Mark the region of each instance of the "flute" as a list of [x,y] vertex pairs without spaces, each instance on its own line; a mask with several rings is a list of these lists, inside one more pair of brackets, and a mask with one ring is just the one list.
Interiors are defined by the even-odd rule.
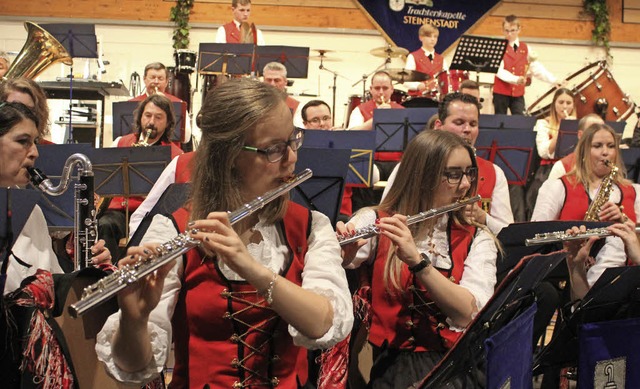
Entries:
[[[409,216],[407,219],[407,225],[411,225],[428,219],[433,218],[458,209],[470,204],[477,202],[481,199],[480,194],[469,198],[458,200],[457,202],[444,206],[421,212],[415,215]],[[354,236],[344,237],[338,237],[339,244],[342,246],[352,243],[360,239],[365,239],[379,234],[381,230],[374,224],[372,224],[367,226],[356,229]]]
[[[201,245],[200,241],[190,237],[192,229],[177,236],[156,248],[156,256],[138,260],[135,264],[126,264],[118,270],[84,289],[81,299],[69,306],[69,313],[75,318],[106,301],[123,289],[155,271],[162,266],[192,249]],[[310,178],[313,173],[309,168],[293,177],[282,185],[260,196],[236,210],[229,213],[229,220],[231,225],[236,223],[259,210],[269,203]]]
[[[527,239],[524,241],[526,246],[540,245],[549,243],[553,243],[585,239],[596,236],[599,237],[605,237],[613,235],[607,228],[594,228],[592,229],[588,229],[584,232],[573,235],[562,231],[535,234],[533,238]],[[635,230],[636,234],[640,234],[640,227],[636,227]]]

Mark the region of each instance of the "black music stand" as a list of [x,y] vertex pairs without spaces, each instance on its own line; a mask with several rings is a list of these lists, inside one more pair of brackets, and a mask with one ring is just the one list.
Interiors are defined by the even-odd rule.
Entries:
[[309,209],[318,211],[326,215],[331,221],[332,225],[335,225],[341,206],[341,201],[351,153],[349,149],[331,149],[303,148],[298,154],[298,161],[295,168],[299,172],[309,167],[313,172],[313,176],[293,189],[291,193],[291,199],[297,203]]
[[550,367],[559,368],[569,366],[575,366],[578,356],[578,340],[577,336],[578,326],[582,324],[623,318],[640,316],[640,267],[634,266],[627,266],[606,269],[587,294],[574,308],[572,312],[566,312],[566,319],[555,324],[562,327],[556,329],[555,335],[548,345],[536,356],[534,364],[534,374],[537,374]]
[[309,47],[283,46],[256,46],[256,71],[261,74],[265,65],[270,62],[278,62],[284,65],[287,70],[287,78],[307,78],[308,74],[308,69]]
[[[98,59],[99,55],[97,47],[97,38],[95,34],[95,25],[91,24],[45,24],[40,26],[56,38],[63,46],[72,58],[93,58]],[[74,143],[72,120],[73,80],[73,63],[70,68],[69,87],[69,124],[68,122],[69,133],[67,143]]]
[[[74,228],[74,193],[73,186],[77,181],[75,171],[73,181],[69,183],[69,189],[59,196],[50,196],[41,191],[38,203],[42,210],[50,230],[68,232]],[[46,145],[42,144],[38,146],[39,157],[34,164],[47,175],[54,185],[58,184],[66,161],[69,156],[76,153],[81,153],[92,159],[92,154],[95,150],[91,144],[64,144],[60,145],[56,144]]]
[[534,151],[535,139],[535,133],[532,129],[535,123],[535,118],[507,115],[480,115],[479,121],[480,131],[475,144],[477,155],[499,166],[504,171],[508,184],[524,186],[526,183]]
[[254,44],[248,44],[210,43],[200,43],[199,47],[198,64],[198,73],[203,74],[218,74],[245,75],[251,73],[254,54]]
[[[112,106],[113,126],[113,139],[115,140],[117,137],[126,135],[134,132],[135,127],[134,118],[134,112],[141,102],[137,101],[126,101],[122,102],[114,102]],[[185,102],[172,102],[176,119],[175,127],[168,138],[172,141],[182,142],[184,138],[184,134],[186,111],[187,106]]]
[[450,69],[474,71],[478,73],[478,79],[480,72],[491,73],[497,73],[506,49],[507,40],[500,38],[495,38],[467,35],[463,35],[460,39],[453,58],[451,61]]
[[373,123],[373,128],[376,134],[376,152],[403,152],[406,148],[407,144],[419,133],[425,129],[427,123],[433,114],[437,113],[437,108],[408,108],[404,109],[378,109],[374,110]]
[[631,181],[636,183],[640,183],[640,148],[636,147],[632,147],[628,149],[620,149],[621,154],[627,171],[627,176]]
[[499,330],[534,303],[533,288],[546,277],[548,273],[564,260],[566,253],[562,252],[557,252],[545,255],[533,255],[522,258],[517,265],[499,285],[490,300],[469,325],[459,339],[438,364],[427,375],[422,381],[416,384],[415,388],[439,388],[454,380],[475,375],[476,370],[484,370],[485,350],[484,341]]
[[346,180],[346,184],[351,187],[372,187],[373,150],[375,149],[375,133],[371,131],[336,131],[314,130],[305,130],[304,148],[313,148],[346,149],[351,150],[351,155]]
[[[154,146],[152,147],[132,147],[96,149],[91,158],[93,165],[95,184],[95,192],[103,196],[123,196],[126,202],[131,196],[144,196],[149,193],[154,184],[171,160],[171,146]],[[126,221],[129,219],[128,209],[125,205]],[[129,236],[128,225],[127,221],[125,236]]]
[[6,274],[9,256],[10,251],[23,229],[39,197],[39,193],[33,190],[29,190],[8,188],[0,188],[0,219],[0,293],[4,293],[4,289],[6,281]]
[[153,217],[158,214],[170,215],[177,210],[182,207],[189,198],[191,189],[191,183],[175,183],[169,185],[155,204],[151,211],[145,215],[143,219],[129,241],[126,247],[134,246],[138,246],[152,221]]

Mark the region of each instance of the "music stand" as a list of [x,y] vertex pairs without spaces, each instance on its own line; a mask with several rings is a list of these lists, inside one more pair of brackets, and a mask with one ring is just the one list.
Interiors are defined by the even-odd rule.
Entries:
[[480,115],[479,120],[480,131],[475,144],[477,155],[497,165],[504,171],[509,185],[525,185],[529,174],[529,169],[533,158],[535,139],[535,134],[532,130],[535,123],[535,118],[516,115]]
[[640,286],[640,267],[634,266],[607,268],[579,304],[574,308],[573,312],[567,314],[567,319],[555,324],[562,327],[556,330],[556,334],[547,346],[536,356],[534,364],[534,374],[538,374],[549,367],[562,367],[575,365],[578,354],[577,328],[581,324],[628,317],[638,317],[638,290]]
[[254,55],[254,45],[250,44],[209,43],[200,43],[199,47],[198,64],[198,74],[220,74],[243,75],[250,74]]
[[313,176],[293,189],[291,193],[291,200],[312,210],[318,211],[326,215],[331,221],[332,225],[335,225],[341,206],[341,201],[351,153],[349,149],[330,149],[304,148],[298,154],[298,160],[296,164],[296,170],[301,171],[309,167],[313,172]]
[[153,217],[158,214],[170,215],[171,214],[183,206],[190,196],[191,183],[175,183],[169,185],[155,204],[151,211],[145,215],[137,229],[133,234],[126,247],[134,246],[138,246],[152,221]]
[[566,252],[558,252],[545,255],[536,254],[522,258],[517,265],[498,286],[494,294],[484,307],[475,317],[455,344],[445,355],[441,361],[432,369],[422,381],[416,384],[415,388],[433,388],[444,387],[446,383],[461,377],[467,377],[483,367],[485,350],[484,341],[490,336],[494,334],[531,305],[534,301],[533,290],[547,275],[554,268],[565,258]]
[[39,196],[38,191],[21,189],[5,188],[0,188],[0,219],[0,293],[4,293],[9,256],[10,251],[23,229],[30,216]]
[[463,35],[460,39],[453,58],[451,62],[450,69],[476,71],[479,79],[479,72],[492,73],[497,73],[506,49],[507,40],[500,38],[495,38],[467,35]]
[[[63,46],[72,58],[99,58],[97,46],[97,38],[95,34],[95,25],[91,24],[45,24],[40,26],[56,38]],[[69,88],[69,135],[66,143],[73,143],[72,109],[73,91],[73,63],[70,67]]]
[[[555,154],[556,158],[561,158],[572,153],[574,150],[578,142],[578,138],[579,120],[571,119],[562,119],[559,128]],[[613,128],[616,133],[622,136],[626,122],[624,121],[617,122],[613,121],[606,121],[606,124]]]
[[437,108],[407,108],[405,109],[378,109],[374,110],[373,123],[373,128],[376,134],[376,152],[403,152],[408,144],[416,135],[424,130],[429,119],[433,114],[437,113]]
[[619,153],[620,152],[627,171],[627,177],[631,180],[636,183],[640,183],[640,148],[634,147],[626,149],[620,149]]
[[346,180],[346,184],[351,187],[370,187],[372,183],[373,151],[375,147],[375,133],[371,131],[336,131],[314,130],[305,130],[304,148],[349,149],[351,153]]
[[256,68],[258,73],[261,73],[265,65],[270,62],[278,62],[284,65],[287,70],[287,78],[308,78],[308,69],[309,47],[283,46],[256,46]]
[[[74,228],[74,192],[73,187],[77,180],[77,173],[74,171],[73,182],[69,183],[69,189],[59,196],[51,196],[39,191],[39,197],[38,204],[42,210],[50,230],[51,231],[64,231],[68,232]],[[66,161],[69,156],[76,153],[81,153],[92,159],[92,154],[95,150],[91,144],[41,144],[37,146],[39,154],[39,158],[35,161],[35,166],[43,171],[56,186],[58,184]]]
[[[138,101],[126,101],[122,102],[114,102],[112,106],[113,126],[113,139],[115,140],[117,137],[127,135],[134,132],[135,127],[134,118],[134,112],[141,103]],[[173,107],[176,118],[175,126],[169,137],[170,141],[183,142],[184,134],[186,111],[186,102],[172,102]]]

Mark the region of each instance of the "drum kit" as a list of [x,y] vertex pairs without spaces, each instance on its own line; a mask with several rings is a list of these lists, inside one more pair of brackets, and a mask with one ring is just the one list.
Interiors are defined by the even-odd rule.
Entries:
[[[576,111],[576,116],[580,118],[590,113],[596,113],[608,121],[624,121],[634,113],[636,105],[631,99],[629,95],[623,92],[610,71],[606,61],[599,61],[590,64],[569,76],[565,81],[573,83],[566,88],[573,90],[574,98],[574,104]],[[549,115],[551,107],[551,100],[555,87],[544,94],[526,110],[532,116],[543,118]]]

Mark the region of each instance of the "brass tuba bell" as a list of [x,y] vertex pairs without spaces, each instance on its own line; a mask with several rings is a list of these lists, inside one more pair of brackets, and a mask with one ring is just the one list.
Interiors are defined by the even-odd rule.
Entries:
[[37,76],[49,66],[57,62],[61,62],[69,66],[73,65],[73,61],[71,57],[63,46],[58,40],[45,30],[36,24],[28,21],[24,24],[28,34],[27,40],[20,52],[11,65],[4,78],[9,79],[24,77],[32,79]]

